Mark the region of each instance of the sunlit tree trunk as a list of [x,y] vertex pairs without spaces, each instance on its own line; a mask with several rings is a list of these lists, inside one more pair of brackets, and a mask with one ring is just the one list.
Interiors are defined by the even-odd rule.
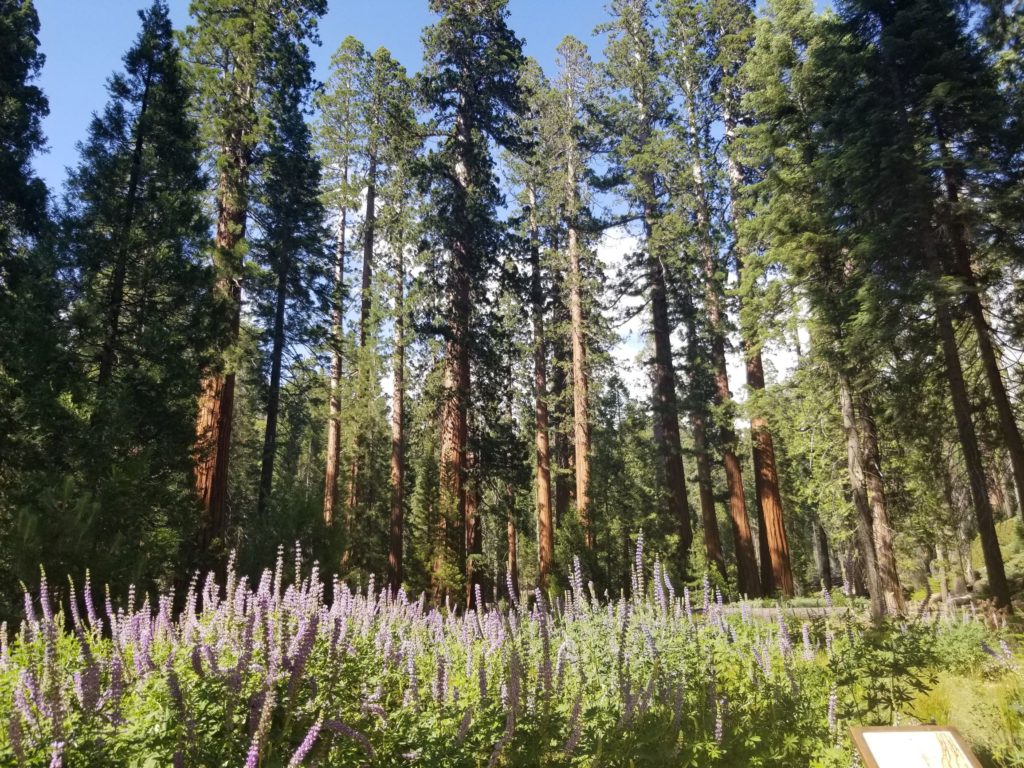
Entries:
[[583,276],[581,266],[581,250],[578,227],[574,217],[578,206],[577,174],[575,152],[571,152],[567,164],[567,184],[570,202],[567,247],[569,259],[569,301],[571,328],[572,362],[574,447],[576,486],[576,511],[584,536],[584,546],[589,550],[594,548],[594,542],[590,505],[590,451],[591,447],[589,405],[589,384],[587,372],[587,349],[583,302]]
[[897,570],[893,533],[881,471],[881,461],[877,433],[869,398],[863,392],[858,395],[858,422],[863,452],[863,462],[865,481],[872,513],[873,538],[875,546],[879,577],[888,613],[901,616],[907,610]]
[[471,258],[466,207],[470,192],[469,161],[472,155],[472,133],[467,116],[460,111],[456,118],[456,140],[458,155],[454,170],[457,201],[455,215],[463,222],[463,235],[453,243],[448,281],[450,317],[444,346],[443,395],[441,419],[439,531],[433,573],[435,599],[440,593],[444,554],[449,543],[453,543],[459,569],[465,573],[465,520],[467,512],[465,483],[470,383],[469,327],[471,307],[469,266]]
[[886,605],[880,580],[873,536],[872,512],[869,504],[863,464],[863,452],[858,432],[851,384],[848,375],[843,371],[838,372],[840,405],[846,439],[848,471],[852,497],[857,516],[856,536],[864,570],[873,618],[878,619],[886,615]]
[[404,285],[405,277],[404,256],[399,245],[399,251],[396,255],[393,370],[391,429],[390,486],[391,490],[389,528],[388,570],[389,586],[393,593],[398,593],[404,577],[403,567],[405,446],[404,423],[405,387]]
[[[333,523],[337,497],[340,456],[340,389],[343,361],[342,355],[343,337],[342,325],[344,313],[344,277],[346,234],[346,210],[342,208],[339,215],[334,255],[331,312],[331,332],[330,341],[331,353],[328,426],[323,514],[325,524],[330,527]],[[347,184],[347,159],[342,182]]]
[[[227,509],[228,475],[236,375],[232,370],[221,370],[207,376],[202,383],[198,410],[195,467],[195,488],[205,512],[199,543],[201,549],[206,550],[218,540],[222,541],[227,531]],[[242,299],[240,278],[242,268],[241,245],[245,237],[248,212],[247,190],[251,153],[240,132],[229,133],[222,157],[225,168],[220,172],[217,196],[217,215],[214,246],[215,271],[217,275],[216,294],[226,312],[229,321],[226,340],[230,346],[237,340],[240,327]]]
[[535,191],[532,187],[528,190],[530,205],[530,251],[533,340],[535,427],[535,465],[539,571],[538,578],[540,589],[546,589],[553,564],[553,539],[551,477],[546,375],[546,356],[544,326],[544,297],[541,278],[540,251],[536,209],[537,203]]

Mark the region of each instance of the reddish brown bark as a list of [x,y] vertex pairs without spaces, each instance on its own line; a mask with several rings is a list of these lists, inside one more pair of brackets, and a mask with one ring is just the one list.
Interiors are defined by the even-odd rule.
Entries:
[[[233,415],[235,374],[232,370],[208,375],[201,384],[197,423],[197,438],[195,458],[195,488],[205,512],[199,540],[200,549],[205,550],[225,536],[227,529],[227,505],[229,461]],[[249,152],[237,134],[229,143],[227,160],[232,166],[230,172],[224,169],[219,176],[214,260],[217,275],[216,292],[229,317],[227,343],[232,344],[237,340],[240,324],[242,297],[239,279],[241,272],[240,244],[244,240],[247,221],[248,207],[246,188],[248,182]]]
[[858,396],[858,421],[861,440],[865,481],[872,513],[873,535],[880,581],[887,610],[891,615],[903,615],[906,611],[906,605],[898,574],[895,552],[894,538],[881,471],[881,458],[873,412],[867,395],[862,392]]
[[[444,347],[443,396],[441,419],[439,535],[433,571],[433,585],[435,597],[439,596],[445,549],[453,543],[460,569],[465,570],[465,545],[464,530],[467,511],[465,480],[468,434],[468,413],[470,389],[470,364],[469,345],[471,298],[469,269],[472,257],[469,233],[464,231],[452,245],[450,270],[447,278],[450,312]],[[455,216],[468,228],[466,208],[470,183],[468,165],[472,152],[472,132],[467,116],[460,111],[455,122],[458,157],[454,168],[457,202]]]
[[[346,209],[340,211],[333,268],[333,292],[331,312],[331,357],[328,426],[323,515],[325,524],[330,527],[333,523],[338,487],[338,472],[340,461],[340,385],[342,373],[342,323],[344,312],[344,275],[346,224]],[[344,171],[344,179],[347,184],[347,160]]]
[[540,247],[537,222],[535,192],[531,187],[528,192],[530,201],[530,251],[533,340],[535,419],[535,464],[539,570],[538,577],[540,589],[546,589],[553,564],[553,544],[552,505],[548,407],[547,398],[544,316],[544,296],[542,288],[540,257]]
[[404,427],[404,362],[405,358],[404,317],[404,260],[400,247],[396,257],[393,371],[391,433],[390,482],[391,493],[389,525],[388,574],[390,588],[394,594],[400,589],[404,577],[403,568],[405,444]]
[[[771,594],[777,589],[790,596],[794,590],[772,439],[766,422],[760,417],[751,421],[753,463],[755,476],[756,504],[760,519],[758,530],[758,542],[761,559],[760,580],[755,574],[748,577],[750,587],[755,589],[750,595]],[[727,146],[726,157],[727,169],[732,199],[731,220],[734,241],[732,254],[737,272],[742,282],[743,261],[739,243],[739,233],[742,215],[739,199],[744,179],[743,172],[735,156],[736,129],[733,98],[724,100],[722,112]],[[749,390],[764,389],[763,368],[759,349],[753,349],[753,334],[750,328],[742,326],[740,330],[746,355],[746,382]],[[737,540],[737,560],[745,564],[740,568],[741,589],[743,583],[744,569],[750,569],[754,563],[753,543],[749,535],[749,519],[743,521],[745,525],[735,528]],[[740,532],[744,526],[747,530],[746,537],[741,537]],[[727,380],[723,380],[726,393],[728,389]]]
[[[785,531],[783,509],[775,458],[774,443],[765,418],[755,414],[751,419],[753,465],[764,539],[768,552],[771,576],[771,586],[789,597],[795,593],[787,535]],[[747,383],[752,391],[764,390],[763,364],[760,349],[748,352],[746,362]],[[762,573],[766,565],[762,563]]]

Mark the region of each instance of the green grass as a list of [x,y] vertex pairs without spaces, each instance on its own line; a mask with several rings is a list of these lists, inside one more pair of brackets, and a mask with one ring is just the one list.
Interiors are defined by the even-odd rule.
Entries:
[[1024,765],[1024,683],[1019,675],[982,676],[945,673],[940,674],[937,683],[929,692],[918,697],[911,710],[920,722],[950,725],[957,728],[972,746],[985,766],[1014,768]]

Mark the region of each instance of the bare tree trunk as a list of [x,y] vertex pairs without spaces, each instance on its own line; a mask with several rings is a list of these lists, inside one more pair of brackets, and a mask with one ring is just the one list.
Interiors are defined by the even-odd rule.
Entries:
[[463,233],[452,245],[452,263],[448,280],[450,314],[445,344],[441,425],[440,468],[439,540],[433,570],[433,589],[435,598],[440,595],[444,553],[449,539],[454,543],[459,568],[465,574],[465,541],[464,532],[467,510],[465,481],[468,434],[468,413],[470,390],[470,366],[469,343],[471,304],[471,291],[469,270],[472,258],[466,220],[470,181],[468,163],[472,153],[472,131],[461,109],[455,120],[459,157],[455,164],[454,173],[457,185],[455,215],[463,226]]
[[862,461],[863,453],[860,438],[857,431],[857,423],[849,378],[845,372],[838,371],[840,403],[847,446],[847,459],[851,491],[858,518],[856,529],[856,534],[865,573],[870,601],[872,618],[879,619],[887,613],[879,574],[873,537],[873,525],[871,509],[869,503]]
[[264,442],[262,454],[260,482],[257,500],[257,512],[261,515],[265,514],[272,491],[280,399],[282,364],[285,342],[285,317],[288,273],[290,272],[290,259],[284,257],[278,272],[272,337],[271,370],[268,394]]
[[936,318],[941,341],[957,430],[969,480],[972,500],[985,560],[990,592],[997,608],[1011,609],[1010,594],[988,494],[985,474],[975,430],[971,416],[971,408],[960,360],[953,323],[945,297],[936,294]]
[[720,538],[713,489],[710,457],[708,452],[705,415],[695,410],[690,418],[694,439],[694,451],[696,455],[698,485],[706,556],[709,564],[713,564],[724,579],[728,575]]
[[892,530],[881,472],[881,462],[876,428],[869,398],[861,391],[858,395],[858,420],[861,442],[865,480],[872,512],[873,537],[880,582],[888,612],[893,615],[903,615],[906,611],[906,605],[898,574]]
[[[761,515],[761,528],[765,531],[764,538],[769,558],[772,586],[788,596],[794,595],[794,584],[787,537],[785,529],[783,509],[772,435],[765,418],[755,413],[751,418],[751,432],[753,440],[752,454],[759,508]],[[762,391],[765,387],[762,357],[759,349],[752,351],[747,349],[746,368],[748,386],[752,392]]]
[[973,269],[971,249],[967,227],[959,210],[960,204],[959,188],[960,174],[951,164],[947,141],[941,126],[936,123],[937,135],[945,162],[942,169],[944,192],[948,208],[946,217],[949,238],[954,248],[950,274],[959,280],[963,305],[974,329],[982,364],[996,410],[1001,434],[1010,459],[1018,499],[1024,499],[1024,444],[1015,414],[1004,383],[997,353],[992,340],[992,330],[987,320],[979,286]]
[[391,497],[389,528],[388,578],[391,592],[396,595],[403,581],[404,494],[405,456],[404,416],[405,389],[404,380],[405,367],[404,306],[404,283],[405,279],[404,258],[400,245],[396,255],[393,378],[392,397],[390,477]]
[[528,191],[530,203],[530,241],[531,295],[533,322],[533,335],[535,422],[536,501],[537,509],[539,572],[539,585],[542,590],[547,588],[553,561],[553,544],[552,505],[549,434],[546,375],[546,358],[544,324],[544,296],[542,287],[535,190],[531,187]]
[[[761,576],[760,593],[770,594],[779,588],[786,596],[795,594],[772,436],[766,420],[756,412],[751,419],[752,455],[757,496],[756,505],[760,517],[758,534],[761,559]],[[733,234],[732,254],[737,272],[741,280],[743,276],[743,256],[739,240],[742,211],[739,200],[744,180],[743,170],[735,157],[736,127],[733,99],[726,98],[722,111],[727,147],[726,162],[732,200],[731,219]],[[746,365],[746,383],[751,396],[764,389],[763,360],[753,330],[741,321],[741,333]],[[752,552],[748,557],[753,561]]]
[[[196,433],[197,437],[195,457],[195,489],[206,513],[199,539],[200,550],[207,550],[218,540],[222,541],[227,532],[227,493],[235,385],[235,371],[219,371],[205,377],[201,384]],[[229,317],[228,340],[231,345],[237,340],[240,327],[242,299],[240,281],[239,244],[244,240],[248,213],[247,189],[250,152],[239,132],[231,135],[224,151],[231,170],[221,170],[218,187],[214,261],[217,274],[216,292]]]
[[[687,558],[693,535],[690,521],[682,456],[671,342],[671,326],[669,320],[664,267],[652,243],[652,211],[649,205],[645,205],[644,215],[645,245],[647,249],[647,275],[652,313],[652,329],[654,341],[654,401],[655,421],[660,427],[660,450],[662,455],[666,498],[670,518],[675,522],[679,535],[678,561],[683,564]],[[648,179],[645,183],[649,190],[653,190],[653,180]]]
[[590,455],[589,386],[586,363],[587,351],[582,293],[583,289],[583,280],[579,234],[575,218],[578,207],[578,184],[575,151],[570,153],[567,165],[567,185],[570,207],[568,223],[569,287],[572,357],[574,445],[576,485],[576,506],[577,514],[584,536],[584,546],[591,551],[595,545],[590,510]]

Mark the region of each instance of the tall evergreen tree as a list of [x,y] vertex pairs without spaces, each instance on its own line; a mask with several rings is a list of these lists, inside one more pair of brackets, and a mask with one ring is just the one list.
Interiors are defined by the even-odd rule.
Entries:
[[[164,572],[177,555],[176,544],[191,531],[189,483],[194,402],[212,331],[208,267],[208,222],[202,209],[206,178],[200,169],[199,131],[189,112],[190,91],[165,2],[156,2],[140,16],[143,29],[124,58],[124,71],[109,79],[109,103],[90,125],[88,139],[80,146],[81,162],[70,174],[62,214],[61,247],[72,279],[70,323],[81,380],[76,397],[89,418],[80,445],[81,478],[99,505],[93,531],[79,531],[80,540],[127,569],[130,563],[150,577]],[[136,550],[143,541],[147,551],[125,558],[125,549]],[[136,573],[120,573],[119,582]]]
[[[324,203],[335,219],[335,240],[333,264],[333,280],[329,298],[331,325],[328,346],[330,355],[329,398],[323,516],[328,527],[332,524],[337,503],[339,472],[342,449],[341,426],[342,376],[345,350],[344,321],[347,287],[345,276],[350,211],[358,207],[355,174],[359,142],[365,134],[363,101],[365,97],[361,84],[366,54],[363,45],[352,36],[345,38],[331,59],[331,74],[316,99],[319,115],[316,127],[318,149],[323,167]],[[346,538],[351,540],[351,516],[347,509],[345,518]]]
[[498,247],[499,233],[494,223],[498,195],[489,148],[490,141],[512,149],[519,141],[514,117],[523,110],[518,78],[522,62],[522,43],[508,27],[506,0],[431,0],[430,8],[441,18],[424,33],[426,67],[422,81],[423,98],[434,109],[434,129],[441,137],[427,158],[423,181],[432,187],[434,206],[427,219],[428,230],[433,233],[441,260],[436,278],[443,295],[444,374],[441,419],[439,524],[434,567],[434,594],[442,591],[446,548],[454,549],[459,572],[464,570],[465,553],[467,452],[474,308],[484,306],[481,296]]
[[654,349],[652,378],[655,433],[661,450],[665,508],[678,533],[678,562],[685,561],[693,537],[685,484],[671,337],[674,326],[669,310],[666,268],[671,256],[671,228],[665,225],[667,163],[674,148],[668,129],[671,118],[668,92],[653,11],[646,0],[615,0],[610,7],[613,19],[598,29],[608,33],[604,71],[608,89],[602,117],[607,135],[613,137],[612,161],[614,177],[642,229],[638,250],[632,257],[630,280],[639,277],[648,294],[652,313],[651,328]]
[[231,0],[193,0],[190,7],[194,22],[186,31],[188,51],[198,92],[197,98],[216,169],[216,216],[214,263],[218,299],[224,316],[224,327],[219,347],[223,359],[204,377],[197,428],[196,490],[205,511],[199,543],[202,549],[223,547],[228,524],[228,475],[237,361],[231,349],[239,335],[242,303],[241,285],[248,242],[246,238],[253,181],[253,167],[268,136],[267,96],[279,86],[277,75],[288,76],[287,62],[277,62],[274,56],[292,46],[305,53],[307,42],[316,40],[317,21],[326,9],[326,0],[304,0],[296,3],[279,0],[259,5]]
[[256,513],[266,514],[273,486],[283,365],[287,345],[291,342],[310,342],[312,334],[301,329],[316,324],[311,316],[315,277],[321,272],[321,244],[326,238],[322,228],[324,213],[319,197],[320,169],[312,150],[312,138],[303,116],[312,85],[312,63],[303,51],[292,45],[285,34],[274,42],[283,48],[277,55],[277,89],[270,94],[269,119],[272,125],[258,190],[254,200],[254,219],[259,223],[260,237],[252,246],[254,261],[266,269],[269,284],[254,292],[266,316],[265,335],[269,337],[269,380],[267,393],[266,416]]

